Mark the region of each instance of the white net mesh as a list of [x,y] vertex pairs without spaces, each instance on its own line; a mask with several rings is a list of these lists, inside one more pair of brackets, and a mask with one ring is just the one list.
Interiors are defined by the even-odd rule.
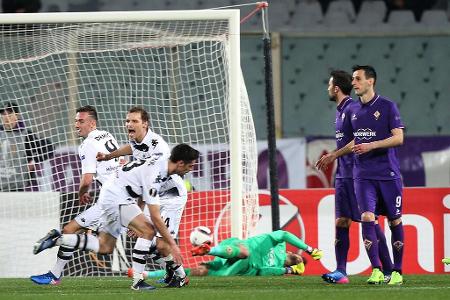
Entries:
[[[99,114],[99,129],[110,131],[122,145],[128,141],[124,127],[126,113],[131,106],[140,105],[150,113],[150,127],[172,145],[183,142],[195,145],[202,153],[195,171],[187,177],[196,190],[190,194],[180,229],[179,241],[188,267],[197,263],[186,253],[190,247],[188,238],[191,228],[198,225],[210,226],[220,238],[230,237],[230,148],[230,122],[239,122],[242,127],[242,157],[243,211],[244,215],[243,236],[247,236],[257,218],[256,155],[255,133],[247,95],[243,82],[241,88],[241,103],[242,119],[236,120],[230,117],[230,61],[228,20],[210,20],[188,21],[173,20],[168,21],[15,25],[2,25],[0,35],[0,91],[1,107],[13,106],[19,118],[19,128],[11,130],[7,128],[10,109],[5,109],[2,114],[3,127],[0,133],[1,176],[0,180],[2,192],[17,191],[24,193],[57,192],[60,196],[58,223],[61,227],[88,207],[79,205],[76,195],[81,173],[77,150],[80,141],[74,133],[75,108],[85,105],[95,105]],[[117,249],[114,255],[98,256],[77,251],[65,271],[65,275],[84,275],[115,274],[126,269],[133,243],[124,236],[124,257]],[[21,206],[1,206],[0,217],[5,226],[16,227],[15,213]],[[38,222],[56,213],[39,210]],[[46,231],[28,233],[33,242]],[[33,158],[35,170],[31,175],[27,168]],[[26,142],[31,130],[36,142]],[[32,242],[22,252],[31,253]],[[8,238],[1,232],[0,241]],[[0,248],[0,256],[5,252]]]

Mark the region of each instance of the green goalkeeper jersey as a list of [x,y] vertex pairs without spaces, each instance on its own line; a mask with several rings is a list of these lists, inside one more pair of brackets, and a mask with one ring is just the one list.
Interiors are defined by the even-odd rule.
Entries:
[[226,258],[217,257],[212,261],[208,263],[209,267],[208,275],[215,276],[250,275],[260,275],[263,273],[267,275],[273,275],[282,274],[284,270],[284,265],[286,258],[286,242],[304,250],[308,247],[304,242],[288,232],[279,230],[268,234],[264,234],[253,237],[246,240],[240,240],[236,238],[230,238],[221,242],[219,246],[225,248],[228,246],[237,247],[241,244],[247,248],[250,254],[248,258],[244,259],[240,259],[236,257]]

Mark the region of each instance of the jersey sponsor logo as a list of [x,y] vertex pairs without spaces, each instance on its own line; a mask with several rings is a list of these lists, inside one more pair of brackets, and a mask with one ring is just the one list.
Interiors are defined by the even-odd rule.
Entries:
[[107,172],[111,172],[117,170],[118,168],[118,166],[110,166],[106,168],[106,170]]
[[370,140],[374,137],[376,137],[376,132],[371,130],[370,128],[365,128],[367,129],[359,129],[355,132],[353,133],[354,137],[360,140]]
[[336,140],[339,141],[344,137],[344,133],[339,131],[336,131]]
[[99,141],[105,138],[109,137],[109,133],[104,133],[95,137],[93,138],[98,141]]

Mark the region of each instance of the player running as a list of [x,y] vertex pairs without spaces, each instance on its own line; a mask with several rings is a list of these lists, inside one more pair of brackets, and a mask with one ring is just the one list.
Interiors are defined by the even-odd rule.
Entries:
[[[86,204],[91,203],[92,199],[88,192],[91,184],[95,180],[102,186],[107,180],[116,176],[119,165],[118,160],[105,161],[99,162],[95,159],[98,152],[111,152],[118,149],[118,144],[115,138],[109,132],[97,129],[98,118],[96,109],[92,106],[87,105],[76,109],[75,128],[78,136],[84,139],[78,148],[78,152],[81,163],[81,171],[82,175],[78,193],[80,204]],[[60,283],[64,268],[72,257],[75,250],[73,247],[60,246],[58,252],[56,262],[49,272],[44,274],[31,276],[30,279],[37,284],[46,285],[55,285]],[[67,234],[73,234],[83,229],[97,230],[102,212],[98,204],[95,204],[80,214],[63,227],[62,233]]]
[[[134,246],[133,261],[133,269],[135,274],[131,288],[135,290],[151,290],[155,288],[146,283],[142,276],[146,262],[145,257],[156,233],[159,232],[164,240],[170,248],[174,263],[180,265],[182,261],[180,250],[168,230],[160,214],[159,194],[162,186],[169,179],[170,175],[177,174],[182,176],[192,170],[194,164],[199,156],[199,152],[186,144],[180,144],[173,148],[169,160],[143,160],[135,161],[125,164],[120,170],[117,178],[109,181],[104,185],[100,193],[98,202],[103,211],[98,236],[82,234],[61,234],[55,229],[51,230],[46,236],[37,242],[34,248],[34,253],[36,254],[46,249],[59,245],[104,254],[112,253],[117,237],[122,233],[122,227],[127,227],[141,237],[139,242]],[[150,219],[144,215],[136,201],[140,196],[144,200],[150,213]]]
[[[131,155],[136,159],[143,160],[152,158],[154,160],[167,158],[170,154],[170,149],[168,145],[161,136],[150,130],[149,125],[149,115],[142,107],[133,107],[127,112],[126,122],[126,126],[128,133],[129,143],[110,153],[98,153],[96,158],[100,161],[108,160],[127,155]],[[161,214],[173,238],[177,237],[182,216],[187,200],[187,190],[183,178],[176,174],[174,174],[161,186],[160,203]],[[168,247],[161,238],[161,234],[157,233],[157,237],[152,242],[150,250],[150,258],[168,271],[164,281],[171,287],[180,287],[188,282],[183,266],[174,263]],[[148,211],[144,208],[144,213],[148,216]],[[142,243],[138,237],[136,244]]]

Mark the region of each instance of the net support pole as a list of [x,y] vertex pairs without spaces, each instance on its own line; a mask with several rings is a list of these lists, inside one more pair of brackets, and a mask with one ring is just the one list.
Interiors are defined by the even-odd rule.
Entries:
[[230,152],[231,168],[230,172],[231,208],[231,236],[241,239],[243,238],[243,192],[242,181],[243,177],[242,164],[242,143],[241,139],[242,133],[240,79],[241,79],[240,58],[240,33],[239,10],[229,18],[230,30],[230,70],[229,74],[230,92],[230,134]]
[[271,40],[268,28],[267,15],[267,6],[262,9],[263,38],[264,60],[265,82],[266,114],[267,112],[267,137],[268,143],[269,165],[270,190],[271,198],[271,205],[272,227],[273,231],[280,229],[279,197],[277,166],[277,161],[275,121],[274,100],[272,65]]

